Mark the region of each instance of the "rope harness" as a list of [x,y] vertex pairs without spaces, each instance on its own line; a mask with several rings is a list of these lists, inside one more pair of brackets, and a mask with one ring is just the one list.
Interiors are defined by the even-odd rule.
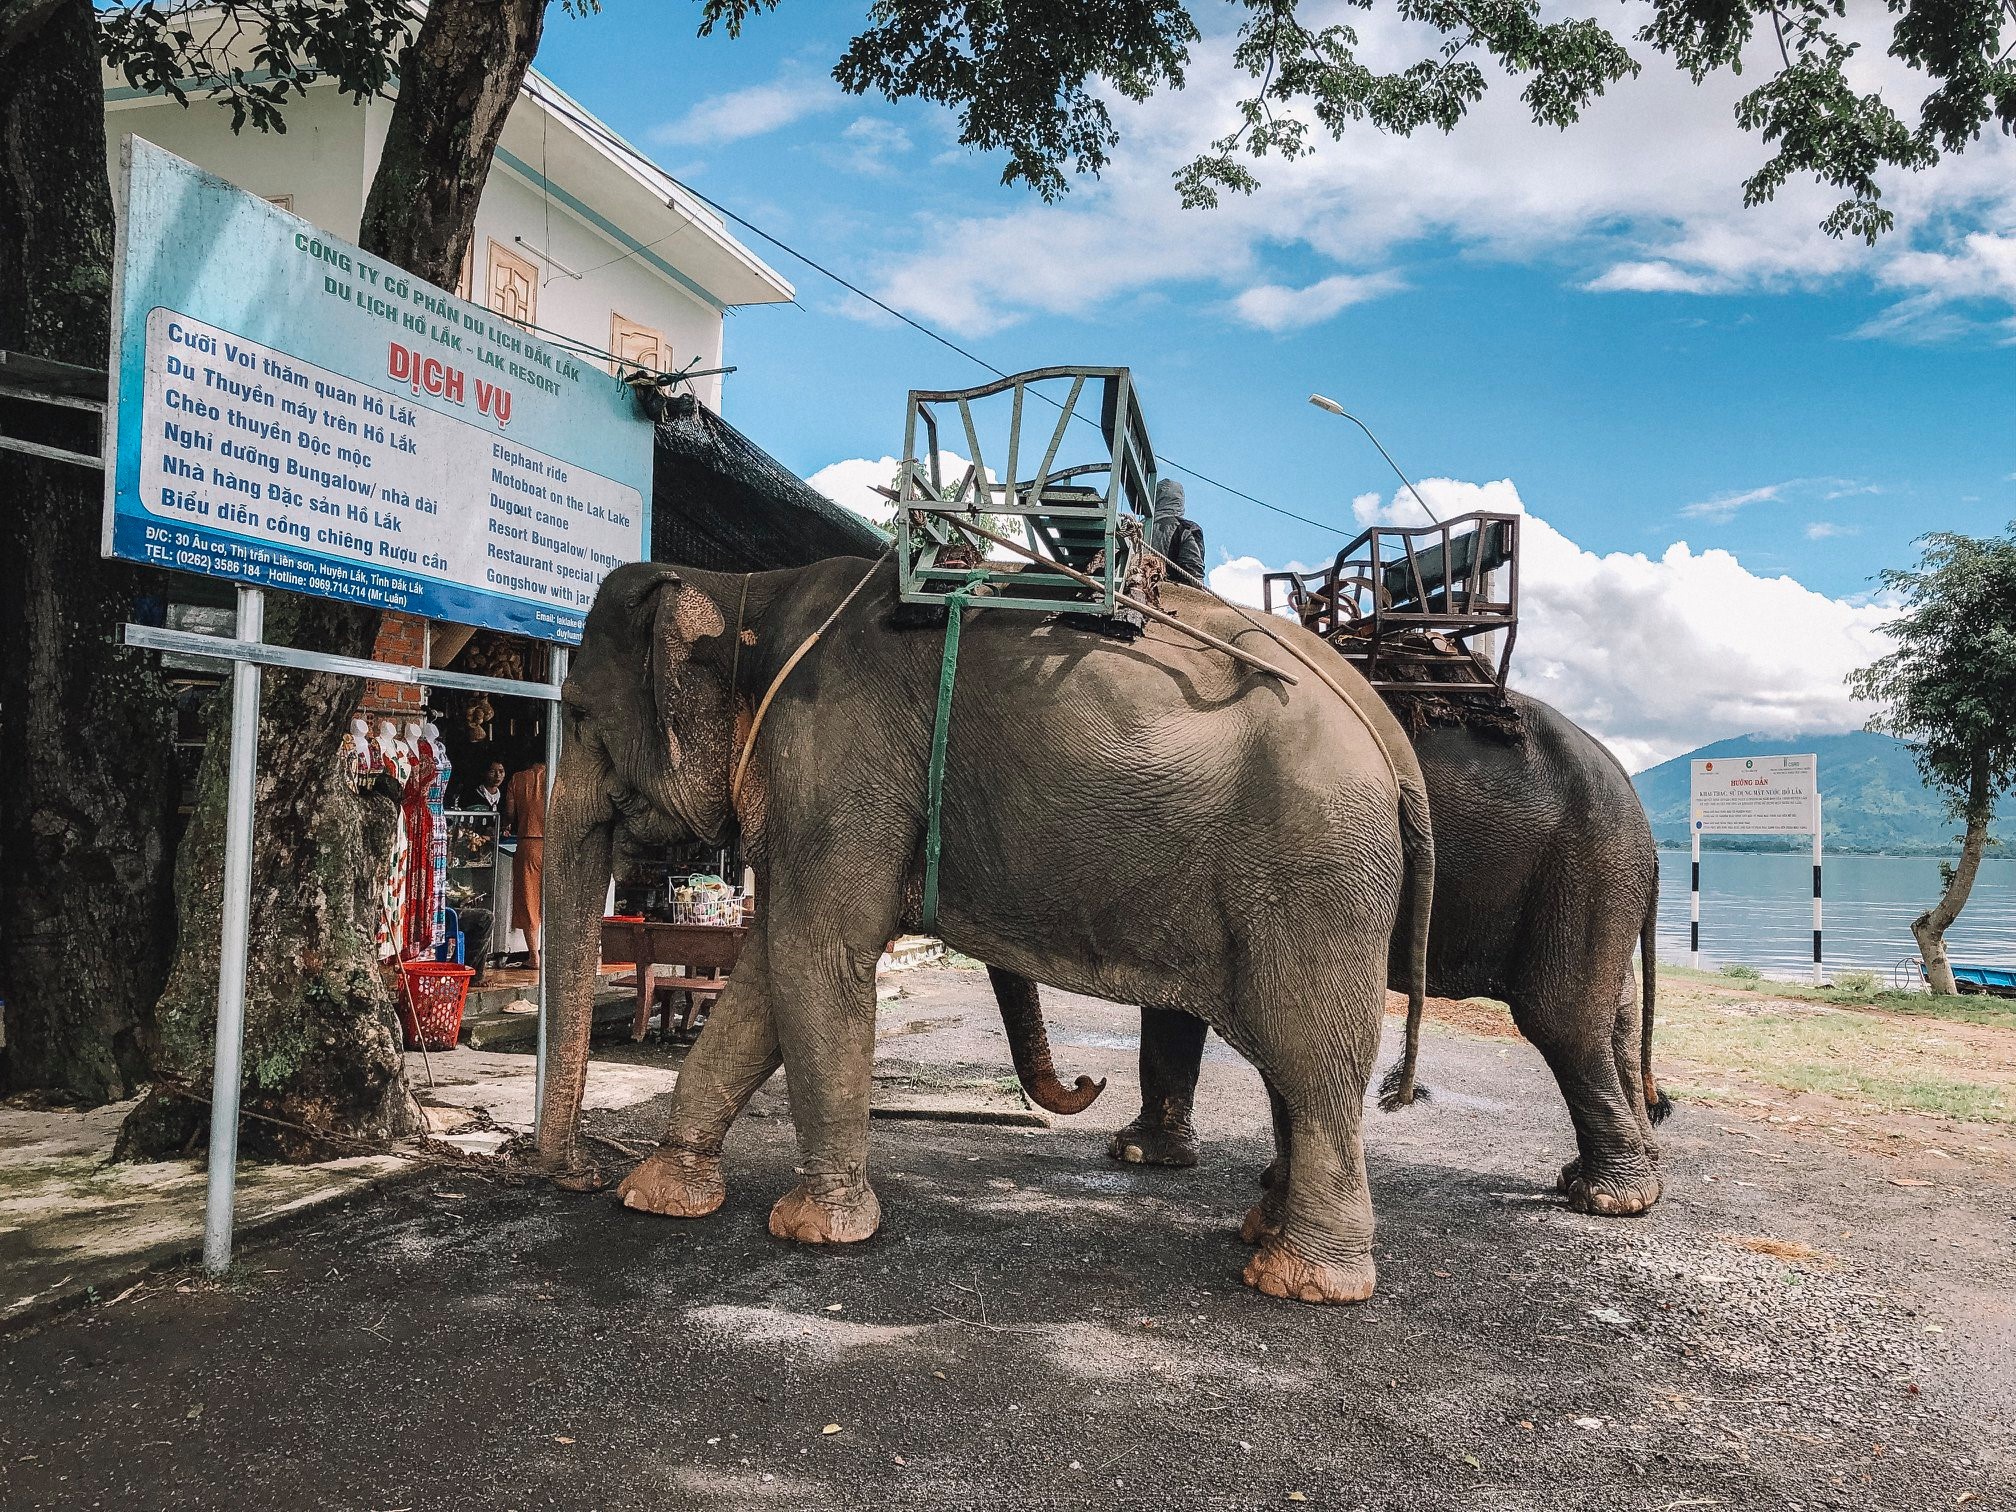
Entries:
[[927,934],[936,927],[939,903],[943,788],[963,615],[975,587],[988,576],[984,571],[974,571],[963,586],[946,597],[947,616],[927,779],[923,885],[919,927]]

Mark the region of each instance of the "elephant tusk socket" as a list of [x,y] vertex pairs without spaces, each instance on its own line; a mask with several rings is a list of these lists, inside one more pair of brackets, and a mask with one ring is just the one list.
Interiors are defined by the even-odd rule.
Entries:
[[[1116,591],[1116,601],[1155,622],[1166,625],[1232,657],[1238,661],[1293,685],[1299,680],[1292,674],[1197,627],[1189,625],[1131,595]],[[1055,570],[1103,592],[1104,586],[1098,579],[1054,559],[1045,557],[984,527],[960,518],[940,516],[957,529],[995,543],[1049,570]]]

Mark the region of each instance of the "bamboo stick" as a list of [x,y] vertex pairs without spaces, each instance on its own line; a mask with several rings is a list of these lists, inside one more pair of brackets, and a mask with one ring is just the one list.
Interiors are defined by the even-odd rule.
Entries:
[[[1173,628],[1243,663],[1292,685],[1299,681],[1292,674],[1200,628],[1190,625],[1128,594],[1116,591],[1116,600],[1153,621]],[[982,526],[957,517],[941,516],[944,520],[964,532],[980,536],[1048,569],[1054,569],[1103,593],[1104,586],[1099,580],[1064,563],[1043,557],[1025,547]]]

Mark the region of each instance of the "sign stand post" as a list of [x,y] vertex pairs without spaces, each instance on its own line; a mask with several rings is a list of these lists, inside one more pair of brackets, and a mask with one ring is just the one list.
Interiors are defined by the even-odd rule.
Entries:
[[1691,826],[1690,937],[1690,966],[1697,971],[1700,967],[1701,840],[1701,824],[1697,821]]
[[[547,944],[542,900],[540,931],[541,961],[536,1028],[534,1106],[534,1126],[536,1130],[543,1114],[547,1067],[549,1012],[549,974],[544,968]],[[546,803],[549,816],[561,750],[561,705],[557,697],[558,688],[564,683],[569,663],[569,649],[556,645],[550,648],[550,677],[556,691],[556,697],[550,710],[546,733]]]
[[[233,666],[219,976],[203,1248],[203,1268],[212,1275],[224,1274],[231,1262],[249,924],[252,829],[258,749],[261,670],[255,661],[237,661]],[[260,588],[241,586],[237,590],[236,638],[255,644],[263,638],[264,594]]]
[[1823,866],[1822,813],[1822,798],[1816,783],[1813,799],[1812,842],[1813,902],[1812,909],[1812,980],[1815,987],[1824,985],[1822,964],[1823,906],[1822,870]]

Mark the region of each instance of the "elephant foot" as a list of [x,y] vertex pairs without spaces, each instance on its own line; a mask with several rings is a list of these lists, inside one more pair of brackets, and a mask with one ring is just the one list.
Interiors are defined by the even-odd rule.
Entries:
[[1587,1213],[1609,1216],[1626,1216],[1644,1214],[1658,1201],[1662,1191],[1661,1179],[1648,1165],[1640,1168],[1600,1169],[1593,1175],[1585,1175],[1583,1161],[1579,1157],[1563,1166],[1557,1185],[1570,1208]]
[[631,1171],[617,1188],[625,1207],[675,1218],[700,1218],[721,1208],[726,1194],[718,1157],[706,1156],[687,1150],[661,1148]]
[[1109,1157],[1124,1163],[1178,1167],[1193,1167],[1198,1164],[1199,1152],[1194,1132],[1187,1123],[1172,1128],[1139,1118],[1113,1134],[1109,1143]]
[[1244,1269],[1244,1281],[1267,1295],[1317,1304],[1345,1304],[1363,1301],[1372,1296],[1377,1280],[1376,1266],[1370,1254],[1335,1263],[1315,1261],[1298,1251],[1290,1240],[1278,1233],[1266,1238]]
[[1271,1201],[1264,1201],[1249,1209],[1242,1222],[1240,1236],[1243,1242],[1249,1245],[1257,1245],[1281,1232],[1284,1225],[1284,1218]]
[[563,1190],[576,1193],[592,1193],[604,1190],[610,1185],[610,1179],[598,1168],[590,1164],[553,1171],[548,1177],[553,1185]]
[[777,1238],[812,1244],[840,1244],[860,1242],[874,1236],[880,1225],[880,1206],[874,1192],[864,1183],[857,1189],[831,1194],[818,1193],[803,1183],[775,1202],[769,1217],[769,1232]]

